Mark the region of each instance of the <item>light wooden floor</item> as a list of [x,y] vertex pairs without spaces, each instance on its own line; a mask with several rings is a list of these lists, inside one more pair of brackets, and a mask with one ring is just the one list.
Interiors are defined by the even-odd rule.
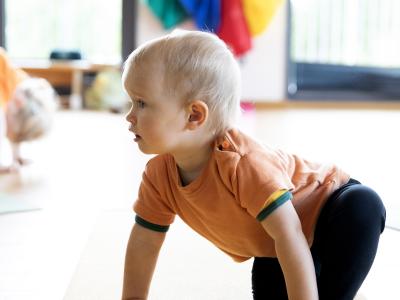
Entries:
[[[26,146],[23,151],[35,162],[19,174],[0,176],[0,190],[17,201],[24,201],[43,209],[37,211],[0,216],[0,299],[74,300],[79,299],[118,299],[120,294],[125,243],[134,219],[130,209],[135,197],[143,168],[148,158],[138,152],[127,129],[127,125],[122,116],[105,113],[62,111],[57,114],[55,128],[47,138]],[[400,228],[400,202],[397,198],[398,170],[400,166],[400,143],[397,137],[400,126],[400,110],[352,110],[296,109],[284,108],[245,113],[240,126],[266,143],[294,152],[315,160],[336,162],[354,177],[373,187],[381,194],[388,211],[388,225]],[[177,221],[171,229],[162,252],[149,299],[211,299],[250,299],[250,262],[238,264],[232,262],[212,246]],[[397,253],[400,248],[400,232],[387,228],[383,235],[376,262],[361,291],[365,298],[371,300],[400,300],[400,289],[396,281],[400,274],[400,260]]]

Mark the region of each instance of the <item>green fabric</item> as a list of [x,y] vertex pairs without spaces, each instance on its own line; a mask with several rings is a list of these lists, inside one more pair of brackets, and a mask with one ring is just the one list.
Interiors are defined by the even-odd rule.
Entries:
[[276,209],[284,203],[289,200],[292,199],[292,194],[288,191],[283,194],[276,200],[274,201],[260,212],[257,216],[257,220],[261,222],[262,221]]
[[158,18],[161,22],[164,28],[167,29],[174,27],[186,19],[188,15],[183,7],[178,0],[146,0],[145,3],[149,6],[151,10]]
[[169,226],[166,226],[154,224],[147,221],[143,219],[137,215],[136,215],[135,219],[136,223],[148,229],[159,232],[167,232],[169,228]]

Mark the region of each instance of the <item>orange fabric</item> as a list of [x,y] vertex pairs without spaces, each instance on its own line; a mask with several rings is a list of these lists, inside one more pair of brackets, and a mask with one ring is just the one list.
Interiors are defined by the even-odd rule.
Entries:
[[21,70],[13,67],[10,62],[4,49],[0,47],[0,107],[4,107],[7,102],[9,101],[13,94],[17,85],[24,79],[27,77],[27,74]]
[[231,130],[215,142],[209,162],[199,177],[187,186],[182,186],[175,162],[171,155],[159,155],[149,161],[143,174],[143,180],[140,187],[138,198],[134,205],[134,211],[142,218],[149,222],[160,225],[170,225],[177,214],[193,229],[238,262],[244,261],[253,256],[276,257],[273,240],[267,234],[256,218],[270,196],[276,191],[282,189],[290,190],[293,195],[292,202],[301,220],[304,232],[310,245],[312,244],[314,228],[320,211],[326,200],[331,193],[349,180],[349,176],[335,166],[327,166],[306,161],[296,156],[262,146],[251,138],[236,130]]

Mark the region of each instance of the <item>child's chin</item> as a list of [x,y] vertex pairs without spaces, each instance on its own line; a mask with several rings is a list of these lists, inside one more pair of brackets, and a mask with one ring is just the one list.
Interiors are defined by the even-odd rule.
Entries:
[[139,143],[138,146],[139,149],[142,153],[147,154],[157,154],[153,151],[150,151],[152,150]]

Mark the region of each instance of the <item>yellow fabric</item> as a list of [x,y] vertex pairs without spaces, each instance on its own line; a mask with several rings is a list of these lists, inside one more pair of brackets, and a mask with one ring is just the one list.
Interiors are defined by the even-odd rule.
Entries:
[[281,189],[276,191],[269,196],[267,200],[263,206],[261,210],[263,210],[278,199],[289,190],[285,189]]
[[282,4],[284,0],[243,0],[243,7],[244,13],[249,30],[252,36],[256,36],[264,32],[267,27],[270,23],[274,16],[277,10]]
[[21,70],[13,67],[10,62],[4,49],[0,47],[0,108],[4,108],[7,102],[9,101],[13,94],[17,85],[24,79],[27,77],[27,74]]

